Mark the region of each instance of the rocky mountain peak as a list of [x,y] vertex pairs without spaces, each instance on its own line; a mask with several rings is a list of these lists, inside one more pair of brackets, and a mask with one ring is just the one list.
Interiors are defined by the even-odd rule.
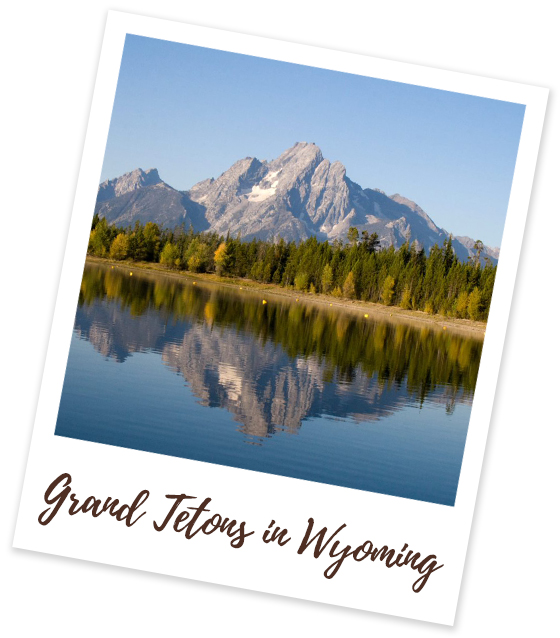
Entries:
[[221,180],[224,176],[243,178],[251,175],[261,167],[261,162],[254,157],[247,157],[237,161],[215,181]]
[[313,169],[323,161],[323,157],[320,148],[313,143],[302,142],[298,142],[282,153],[279,157],[270,163],[270,170],[276,170],[279,168],[291,167],[292,172],[300,171],[306,169]]
[[126,194],[133,191],[141,188],[158,184],[162,182],[157,169],[153,168],[145,171],[139,168],[132,171],[112,180],[107,180],[101,184],[99,188],[97,201],[103,201]]
[[[348,230],[352,225],[361,233],[377,234],[382,246],[399,246],[410,240],[428,251],[434,244],[443,245],[449,234],[437,226],[418,204],[398,193],[389,197],[379,189],[363,188],[346,176],[346,167],[339,161],[331,162],[324,158],[319,147],[311,142],[298,142],[271,161],[261,161],[254,157],[240,159],[218,177],[201,181],[185,192],[178,191],[161,181],[156,169],[145,171],[139,169],[100,184],[96,211],[111,223],[122,225],[133,224],[135,220],[155,222],[171,228],[183,224],[188,228],[191,224],[196,232],[208,230],[219,234],[271,240],[302,241],[314,235],[321,241],[347,240]],[[472,257],[474,241],[467,238],[455,238],[452,243],[457,255],[463,261]],[[485,253],[496,262],[498,250],[485,249]]]

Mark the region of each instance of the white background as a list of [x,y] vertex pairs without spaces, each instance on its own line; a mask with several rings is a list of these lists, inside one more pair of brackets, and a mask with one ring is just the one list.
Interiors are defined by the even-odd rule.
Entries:
[[[330,636],[346,632],[377,632],[382,636],[451,633],[461,636],[531,633],[550,636],[557,595],[557,528],[552,519],[557,500],[553,490],[558,415],[552,410],[557,342],[552,304],[557,294],[555,257],[559,214],[553,188],[559,173],[558,131],[555,90],[558,84],[556,21],[545,3],[535,2],[517,14],[508,3],[395,3],[366,10],[351,1],[329,9],[324,3],[208,3],[204,9],[184,3],[117,2],[28,4],[4,14],[3,65],[7,72],[8,98],[4,98],[2,124],[8,139],[2,151],[4,278],[2,325],[2,423],[8,438],[3,447],[3,550],[2,583],[8,587],[2,622],[18,622],[17,636],[50,625],[57,635],[136,633],[140,635],[204,631],[212,635],[242,627],[246,636],[309,632]],[[182,21],[543,86],[552,90],[516,289],[455,629],[170,578],[10,549],[13,531],[80,159],[107,8]]]

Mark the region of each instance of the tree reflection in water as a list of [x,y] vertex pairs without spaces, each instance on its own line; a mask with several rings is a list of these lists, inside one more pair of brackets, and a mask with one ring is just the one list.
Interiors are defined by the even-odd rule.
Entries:
[[419,327],[410,323],[386,321],[322,305],[269,296],[267,305],[262,303],[262,295],[226,287],[156,274],[135,272],[132,278],[126,269],[88,263],[85,267],[80,293],[75,329],[80,336],[89,340],[100,353],[117,361],[123,361],[134,352],[152,351],[161,353],[164,364],[184,377],[201,404],[227,408],[241,425],[240,430],[253,437],[266,438],[281,428],[296,432],[308,416],[352,417],[358,421],[373,421],[406,405],[421,405],[427,400],[444,404],[450,414],[457,402],[471,403],[476,383],[483,342],[478,338],[470,338],[435,327]]

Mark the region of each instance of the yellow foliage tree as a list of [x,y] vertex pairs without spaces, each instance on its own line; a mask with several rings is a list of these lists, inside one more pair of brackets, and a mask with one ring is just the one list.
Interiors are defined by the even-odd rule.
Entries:
[[468,293],[465,290],[459,293],[457,298],[455,310],[457,316],[461,318],[465,318],[467,313],[469,297]]
[[296,289],[301,291],[305,291],[307,289],[308,283],[308,277],[307,273],[303,272],[299,272],[296,276],[294,280],[294,284]]
[[342,292],[345,297],[352,299],[356,297],[355,280],[354,275],[352,271],[350,271],[347,276],[343,286]]
[[218,247],[214,253],[214,261],[216,266],[216,270],[218,274],[222,274],[226,262],[228,257],[228,253],[227,246],[226,242],[222,242]]
[[411,290],[409,286],[406,286],[402,294],[400,305],[403,309],[410,309],[411,307],[412,294]]
[[395,279],[389,274],[384,281],[382,292],[382,300],[385,305],[391,305],[395,292]]
[[178,267],[180,263],[180,258],[179,251],[176,245],[169,242],[165,244],[165,245],[161,253],[160,258],[160,263],[172,268]]
[[470,319],[475,320],[475,321],[480,319],[481,294],[478,288],[479,287],[475,287],[469,296],[468,303],[468,312]]
[[110,249],[110,258],[117,260],[125,260],[128,254],[129,244],[128,236],[123,233],[119,233],[115,238],[112,243]]
[[323,269],[321,284],[323,292],[327,293],[331,290],[333,282],[333,272],[332,268],[328,262]]

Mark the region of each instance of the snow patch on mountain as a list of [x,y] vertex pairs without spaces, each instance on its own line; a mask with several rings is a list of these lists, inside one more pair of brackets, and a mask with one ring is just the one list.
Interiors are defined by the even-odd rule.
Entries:
[[[208,231],[251,239],[299,241],[315,236],[321,241],[347,241],[348,229],[353,225],[361,233],[377,234],[381,245],[398,247],[409,240],[427,251],[435,244],[442,245],[450,234],[438,226],[418,204],[398,194],[389,197],[379,189],[363,188],[346,176],[346,169],[340,161],[332,162],[324,158],[318,146],[312,143],[299,142],[271,161],[261,161],[253,157],[247,157],[236,162],[218,177],[201,181],[185,192],[177,191],[162,181],[155,168],[145,172],[140,169],[100,184],[96,212],[110,222],[122,226],[133,225],[135,220],[155,222],[172,229],[183,223],[197,231]],[[458,257],[464,261],[475,256],[474,240],[467,237],[453,238],[453,246]],[[485,247],[480,256],[496,262],[500,250]]]
[[275,195],[276,191],[276,186],[278,182],[276,182],[269,188],[261,188],[260,185],[253,185],[251,192],[248,196],[248,199],[252,202],[261,202]]

